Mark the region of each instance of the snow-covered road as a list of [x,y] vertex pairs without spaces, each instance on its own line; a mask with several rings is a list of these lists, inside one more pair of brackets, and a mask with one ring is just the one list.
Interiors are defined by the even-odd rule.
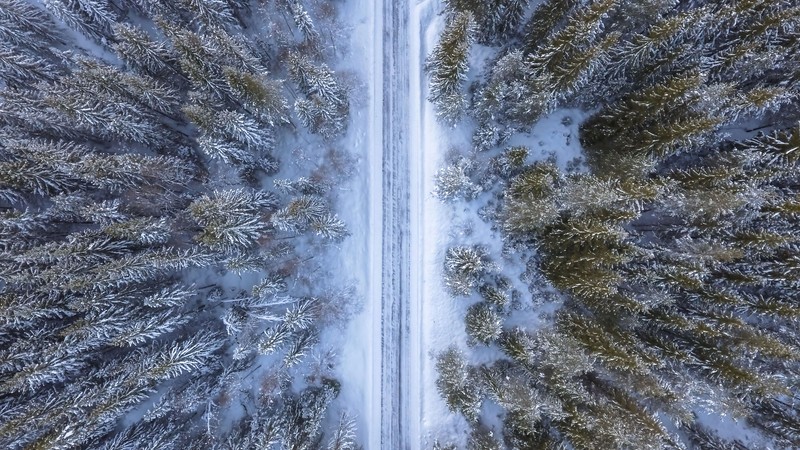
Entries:
[[409,10],[407,1],[384,0],[381,8],[376,8],[375,24],[381,24],[382,34],[376,37],[375,63],[382,65],[377,72],[383,75],[373,83],[381,89],[375,89],[373,103],[381,105],[381,133],[375,133],[370,164],[372,200],[371,223],[372,299],[380,299],[380,318],[374,317],[379,327],[375,336],[380,343],[380,350],[372,363],[381,370],[375,371],[380,380],[374,380],[379,389],[373,399],[380,401],[380,436],[371,435],[371,448],[390,449],[411,449],[406,426],[408,422],[406,383],[409,356],[406,343],[408,332],[408,301],[410,284],[409,269],[409,174],[408,117],[409,83],[408,28]]
[[425,234],[423,207],[426,199],[426,175],[431,169],[424,166],[432,160],[423,156],[423,138],[425,98],[422,92],[424,53],[423,36],[433,16],[435,0],[384,0],[375,7],[374,26],[376,32],[373,50],[373,76],[370,167],[370,296],[373,302],[379,300],[380,306],[373,308],[373,376],[371,392],[372,425],[377,427],[379,414],[380,430],[371,430],[368,448],[414,450],[421,449],[422,361],[426,357],[421,340],[422,326],[421,308],[423,293],[423,238]]

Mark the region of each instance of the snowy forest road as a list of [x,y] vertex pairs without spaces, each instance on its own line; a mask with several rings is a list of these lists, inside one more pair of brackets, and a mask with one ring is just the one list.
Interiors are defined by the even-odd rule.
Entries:
[[407,373],[409,368],[408,339],[408,324],[410,281],[409,177],[409,72],[408,33],[409,4],[407,0],[384,0],[376,13],[376,24],[382,25],[382,43],[376,45],[376,60],[380,59],[382,76],[380,93],[382,106],[381,179],[381,196],[373,195],[373,201],[380,200],[381,206],[372,204],[375,210],[381,208],[381,227],[381,237],[380,268],[373,267],[373,274],[380,270],[380,409],[380,449],[404,450],[418,447],[411,444],[407,426],[409,419],[417,420],[408,416]]

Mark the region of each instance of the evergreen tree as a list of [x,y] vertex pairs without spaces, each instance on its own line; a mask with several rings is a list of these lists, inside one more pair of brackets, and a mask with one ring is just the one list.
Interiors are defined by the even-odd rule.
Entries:
[[264,192],[250,192],[243,190],[216,191],[212,196],[204,196],[192,203],[189,208],[189,212],[193,218],[203,229],[196,239],[205,245],[227,251],[232,249],[252,247],[255,243],[268,229],[266,223],[261,219],[260,214],[263,209],[273,209],[276,205],[274,196]]
[[524,52],[527,54],[533,53],[544,41],[551,32],[555,29],[571,10],[581,3],[577,0],[549,0],[538,5],[524,28]]
[[477,421],[480,407],[482,402],[482,395],[476,374],[472,370],[465,362],[462,355],[458,350],[451,348],[438,356],[436,366],[438,377],[436,382],[437,388],[451,410],[459,412],[472,422]]
[[262,79],[247,72],[242,72],[230,67],[223,67],[223,74],[227,82],[237,99],[262,121],[272,126],[288,123],[288,105],[281,91],[281,84],[278,82]]
[[42,49],[43,44],[60,42],[60,34],[51,18],[42,10],[26,2],[19,0],[3,0],[0,4],[0,36],[2,41],[9,42],[13,44],[38,49]]
[[324,380],[321,387],[310,387],[303,391],[297,399],[291,399],[287,404],[281,418],[284,423],[284,430],[281,440],[284,448],[305,449],[315,448],[321,437],[320,429],[325,412],[331,401],[338,396],[340,387],[337,382],[330,380]]
[[477,22],[477,39],[483,43],[490,43],[513,35],[523,18],[528,2],[527,0],[496,0],[486,1],[464,0],[447,0],[445,4],[447,8],[455,13],[470,12]]
[[306,40],[313,41],[318,38],[319,34],[315,27],[312,19],[300,1],[294,0],[287,0],[286,3],[290,13],[291,13],[296,26],[301,32]]
[[[499,59],[492,68],[488,83],[478,92],[474,101],[475,113],[480,120],[488,122],[496,117],[501,121],[508,121],[514,124],[525,124],[532,123],[542,115],[550,110],[552,103],[551,93],[542,85],[543,79],[534,77],[527,64],[525,56],[522,51],[514,50]],[[481,148],[493,146],[497,142],[493,142],[488,145],[479,146]]]
[[493,266],[485,249],[475,246],[470,247],[462,246],[449,248],[446,254],[444,263],[445,271],[445,283],[453,295],[469,295],[478,284],[482,275],[486,272],[492,270]]
[[500,450],[503,448],[500,444],[494,437],[492,432],[481,428],[482,427],[474,427],[469,437],[467,448],[470,450]]
[[610,48],[619,39],[619,35],[613,33],[603,36],[602,29],[603,21],[618,2],[614,0],[597,2],[578,11],[568,18],[566,26],[553,34],[533,53],[527,57],[526,64],[529,72],[533,75],[532,80],[536,80],[535,85],[530,87],[528,91],[544,90],[556,100],[567,98],[587,83],[589,73],[602,64]]
[[116,16],[107,5],[100,1],[96,0],[44,0],[45,6],[57,17],[72,28],[100,42],[104,42],[111,34],[111,29],[113,25],[117,20]]
[[114,34],[117,41],[114,45],[114,49],[119,57],[133,67],[152,75],[156,75],[168,71],[174,70],[172,65],[174,60],[173,56],[163,43],[154,40],[139,28],[127,24],[117,23],[114,27]]
[[464,104],[464,100],[456,101],[464,96],[461,91],[469,67],[468,63],[469,51],[474,39],[476,28],[473,13],[463,12],[452,17],[443,32],[439,42],[427,59],[425,67],[430,79],[429,90],[429,99],[437,108],[437,113],[441,119],[448,123],[454,123],[463,115],[463,111],[458,106]]
[[57,77],[59,70],[47,60],[28,54],[21,52],[17,49],[0,47],[0,76],[7,85],[22,86],[28,83],[34,83],[42,81],[52,81]]
[[346,130],[349,113],[349,102],[346,92],[334,77],[333,72],[325,65],[318,65],[298,53],[291,53],[287,62],[290,77],[299,87],[306,97],[296,101],[295,109],[303,124],[313,132],[329,138],[339,135]]
[[343,413],[340,417],[338,426],[331,437],[326,450],[355,450],[357,445],[355,437],[355,420]]
[[460,199],[460,198],[471,199],[477,196],[482,189],[472,181],[470,176],[475,170],[474,165],[466,158],[459,158],[454,164],[441,168],[435,176],[435,180],[436,184],[434,192],[435,196],[442,200],[449,201]]
[[181,4],[196,17],[196,19],[209,26],[213,25],[218,26],[234,22],[234,18],[228,2],[221,0],[180,0]]
[[466,317],[466,330],[468,335],[476,342],[488,344],[500,336],[502,321],[498,314],[492,310],[491,306],[485,303],[479,303],[469,308]]

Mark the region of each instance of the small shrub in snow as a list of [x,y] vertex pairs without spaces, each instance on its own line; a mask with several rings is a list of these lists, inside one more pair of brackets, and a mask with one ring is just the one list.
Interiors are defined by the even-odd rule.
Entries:
[[478,284],[481,274],[493,267],[485,250],[476,246],[460,246],[450,248],[447,253],[445,259],[445,283],[453,295],[468,295]]
[[461,157],[453,164],[444,167],[439,170],[435,176],[435,182],[434,195],[438,198],[445,201],[451,201],[463,198],[468,199],[475,198],[482,191],[481,187],[476,184],[471,180],[470,176],[474,169],[474,163],[466,158]]
[[487,252],[483,249],[477,246],[461,246],[457,247],[453,247],[448,250],[445,262],[446,269],[450,272],[458,273],[470,276],[476,276],[489,267],[490,263]]

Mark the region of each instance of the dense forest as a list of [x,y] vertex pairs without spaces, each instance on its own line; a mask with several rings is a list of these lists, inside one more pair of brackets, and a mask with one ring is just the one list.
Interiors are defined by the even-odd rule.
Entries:
[[42,0],[0,0],[0,447],[4,449],[351,449],[356,447],[353,419],[345,412],[328,410],[341,385],[331,371],[336,359],[317,345],[320,330],[346,318],[353,300],[311,277],[315,257],[349,234],[334,210],[332,186],[352,170],[351,157],[331,143],[348,128],[353,80],[329,68],[343,31],[335,2],[305,0]]
[[[382,127],[401,119],[386,86],[417,96],[415,83],[377,83],[420,72],[396,47],[415,48],[426,35],[388,42],[415,29],[398,18],[428,20],[414,2],[380,3],[360,19],[349,17],[356,6],[340,0],[0,0],[0,449],[121,450],[358,449],[364,437],[382,443],[385,421],[399,418],[401,431],[437,429],[428,416],[413,418],[417,380],[391,379],[388,390],[383,367],[359,367],[391,356],[410,365],[389,376],[414,378],[419,356],[405,354],[430,337],[374,304],[352,361],[337,356],[345,325],[362,304],[354,286],[347,269],[379,262],[387,229],[376,217],[386,203],[432,221],[410,198],[388,198],[386,186],[417,173],[416,167],[362,176],[364,192],[346,192],[345,181],[358,177],[361,147],[399,143]],[[435,179],[436,208],[453,213],[449,236],[423,226],[444,241],[420,253],[424,260],[442,246],[440,279],[449,298],[423,298],[423,302],[443,302],[461,318],[459,341],[432,356],[439,397],[469,436],[442,435],[435,449],[800,449],[800,29],[800,7],[795,0],[441,0],[440,34],[424,61],[427,100],[420,117],[431,107],[445,136],[424,151],[451,146]],[[355,280],[385,294],[384,284],[403,285],[412,275],[382,271],[376,280]],[[349,53],[356,19],[376,41]],[[390,170],[380,164],[398,145],[370,149],[370,171]],[[349,405],[348,379],[355,370],[365,373],[355,391],[365,405]],[[401,342],[395,356],[374,331],[379,328]],[[385,411],[378,391],[392,398],[407,411]],[[341,259],[347,237],[369,241]],[[379,297],[371,302],[394,302],[411,318],[408,299]],[[425,284],[418,261],[400,261]],[[346,209],[369,206],[360,223]],[[413,326],[441,326],[439,316]],[[427,121],[422,130],[405,130],[426,141]],[[542,125],[560,140],[541,138]]]
[[[800,445],[800,245],[800,5],[783,0],[544,0],[444,0],[444,30],[427,60],[430,99],[440,120],[456,133],[469,130],[473,147],[458,149],[438,174],[436,194],[442,201],[466,203],[503,238],[501,253],[482,245],[451,245],[444,258],[443,279],[450,293],[471,303],[463,320],[470,346],[453,347],[437,356],[438,388],[450,409],[471,423],[469,449],[701,449],[796,448]],[[534,155],[534,143],[525,144],[525,136],[539,120],[565,108],[585,111],[577,132],[584,158],[564,165]],[[553,306],[544,326],[518,318],[541,305]],[[472,351],[495,350],[494,362],[473,362]],[[525,266],[517,278],[506,267],[518,260]],[[737,429],[758,437],[746,443],[738,438]]]

